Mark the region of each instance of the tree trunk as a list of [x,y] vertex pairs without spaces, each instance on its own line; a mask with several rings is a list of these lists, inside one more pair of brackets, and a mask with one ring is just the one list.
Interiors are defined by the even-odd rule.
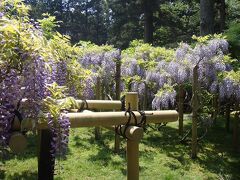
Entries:
[[116,72],[115,77],[116,87],[116,91],[115,98],[116,100],[120,100],[121,88],[121,58],[120,58],[116,60]]
[[198,96],[198,65],[194,67],[193,72],[193,78],[192,89],[193,93],[192,100],[192,149],[191,156],[194,160],[197,156],[197,125],[198,111],[199,107]]
[[203,36],[214,33],[214,0],[200,0],[200,35]]
[[[98,100],[102,99],[100,98],[101,86],[101,81],[99,77],[97,77],[96,92],[96,99]],[[95,136],[95,140],[99,140],[101,136],[100,129],[100,127],[95,127],[94,132]]]
[[[116,62],[116,73],[115,77],[116,87],[116,92],[115,97],[116,95],[116,100],[120,100],[121,89],[120,85],[121,81],[121,59],[117,59]],[[118,135],[115,131],[115,136],[114,151],[117,153],[119,153],[120,149],[120,141],[121,143],[120,135]],[[115,128],[117,127],[116,125]]]
[[225,0],[218,0],[220,1],[219,4],[220,2],[219,7],[220,21],[220,31],[223,32],[225,28],[226,13],[226,7]]
[[239,145],[239,131],[238,133],[239,129],[239,116],[240,112],[239,109],[239,105],[237,102],[235,105],[235,111],[234,118],[233,122],[234,120],[233,127],[233,145],[234,151],[238,151]]
[[184,92],[184,88],[183,85],[179,85],[179,100],[178,105],[179,121],[179,135],[182,136],[183,134],[183,124],[184,108],[184,94],[185,96]]
[[89,39],[88,38],[89,31],[88,22],[88,17],[89,19],[88,14],[88,0],[85,0],[85,4],[86,2],[85,7],[85,33],[84,31],[85,35],[85,40]]
[[225,127],[227,132],[231,131],[230,130],[230,115],[231,111],[230,106],[231,108],[230,103],[227,103],[226,105],[226,109],[225,114],[226,122]]
[[153,41],[153,13],[152,6],[153,2],[149,0],[143,0],[144,12],[144,42],[147,43],[152,43]]
[[213,107],[212,117],[214,125],[215,124],[216,124],[217,117],[219,110],[219,109],[218,94],[214,94],[213,97],[212,103]]

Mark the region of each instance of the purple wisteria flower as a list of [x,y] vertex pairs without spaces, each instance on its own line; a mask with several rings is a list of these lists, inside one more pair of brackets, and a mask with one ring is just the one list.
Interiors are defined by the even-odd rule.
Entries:
[[49,112],[47,115],[48,121],[48,125],[52,133],[53,137],[51,143],[52,148],[51,151],[53,157],[54,157],[66,154],[69,139],[68,136],[69,138],[70,123],[69,118],[64,115],[65,113],[60,114],[59,118],[56,121]]
[[86,99],[93,99],[95,98],[94,85],[96,84],[97,78],[95,76],[87,78],[85,83],[85,87],[83,91],[83,98]]
[[227,98],[228,99],[233,95],[234,91],[234,82],[229,78],[224,78],[222,82],[219,85],[219,95],[221,99],[223,99]]
[[14,111],[17,107],[18,102],[20,101],[22,96],[21,91],[21,82],[20,77],[17,72],[16,70],[12,69],[8,72],[1,68],[0,73],[1,77],[4,77],[2,81],[1,83],[0,81],[0,145],[4,146],[7,144],[8,140],[9,134],[14,116]]
[[176,91],[174,90],[170,91],[163,91],[159,97],[159,95],[155,95],[155,97],[152,102],[152,108],[155,109],[160,109],[158,110],[162,109],[169,108],[169,107],[174,105],[175,103],[176,95]]
[[4,15],[4,13],[2,12],[0,12],[0,17],[1,19]]

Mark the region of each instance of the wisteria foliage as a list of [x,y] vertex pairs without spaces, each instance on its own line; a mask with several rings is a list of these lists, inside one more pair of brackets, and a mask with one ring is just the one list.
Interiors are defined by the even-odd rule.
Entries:
[[46,120],[53,134],[52,151],[54,156],[66,152],[70,125],[69,120],[65,115],[64,109],[68,109],[72,101],[68,100],[64,101],[66,103],[59,104],[57,100],[72,97],[76,98],[91,99],[96,98],[97,80],[105,89],[104,93],[115,92],[116,63],[121,63],[121,87],[122,93],[129,91],[137,91],[142,99],[145,98],[152,103],[152,109],[163,109],[174,108],[176,104],[177,88],[181,85],[191,84],[193,77],[193,67],[198,66],[199,80],[199,86],[214,94],[218,94],[221,100],[235,99],[240,100],[240,79],[239,68],[233,67],[233,61],[228,55],[228,43],[224,38],[219,35],[200,37],[193,37],[198,41],[193,45],[189,45],[185,43],[180,43],[177,49],[168,49],[145,44],[140,41],[133,41],[128,49],[121,51],[108,45],[98,46],[88,42],[80,42],[72,47],[69,37],[56,32],[47,37],[45,31],[41,27],[43,21],[36,22],[36,21],[28,18],[28,7],[24,5],[21,0],[16,0],[10,1],[4,0],[0,7],[0,146],[7,146],[13,120],[15,116],[14,112],[18,109],[25,119],[29,119],[33,120],[33,124],[39,123],[35,120],[40,119]]
[[72,95],[76,97],[82,96],[83,90],[83,83],[90,73],[81,66],[77,59],[82,55],[81,47],[71,46],[69,38],[58,33],[52,34],[52,38],[48,40],[45,36],[40,24],[28,18],[28,7],[20,0],[7,1],[3,0],[0,5],[0,54],[0,115],[0,145],[4,147],[8,145],[8,140],[11,133],[11,127],[17,110],[21,114],[24,120],[28,119],[32,121],[33,127],[37,124],[39,119],[47,121],[54,136],[52,144],[54,153],[58,153],[65,152],[67,146],[69,131],[69,121],[61,110],[62,106],[57,103],[53,104],[57,99]]
[[151,91],[149,99],[152,99],[152,107],[155,109],[159,109],[173,107],[175,100],[169,101],[171,103],[165,103],[172,98],[176,99],[177,92],[164,88],[166,86],[172,86],[174,90],[180,85],[191,84],[193,77],[193,68],[198,65],[199,81],[200,86],[208,90],[213,93],[220,93],[221,100],[222,99],[231,97],[239,91],[238,88],[234,82],[228,78],[220,78],[222,72],[229,72],[233,70],[232,64],[229,60],[228,51],[228,42],[220,35],[213,35],[215,36],[196,37],[192,37],[197,41],[195,45],[189,45],[185,43],[180,43],[178,48],[175,50],[175,54],[168,53],[166,49],[160,53],[157,49],[146,44],[137,43],[137,47],[131,47],[124,52],[122,71],[123,79],[129,90],[138,91],[141,96],[144,92],[143,88],[147,87],[149,91]]

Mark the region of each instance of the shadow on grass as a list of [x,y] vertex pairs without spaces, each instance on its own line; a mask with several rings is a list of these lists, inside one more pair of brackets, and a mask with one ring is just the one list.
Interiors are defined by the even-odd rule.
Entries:
[[108,166],[110,164],[114,166],[118,166],[122,164],[122,162],[120,161],[114,161],[113,156],[116,155],[121,157],[122,159],[125,158],[125,152],[121,150],[119,154],[114,154],[114,152],[113,148],[110,147],[110,145],[114,140],[114,132],[109,130],[108,130],[103,133],[102,132],[101,138],[100,140],[96,140],[93,138],[92,138],[89,140],[91,144],[97,144],[98,148],[97,147],[98,151],[97,154],[93,155],[92,155],[87,159],[93,162],[97,162],[104,166]]
[[121,168],[123,175],[126,175],[126,162],[125,151],[121,149],[120,153],[116,154],[114,152],[113,141],[114,143],[114,132],[106,129],[102,128],[101,136],[99,140],[95,140],[94,134],[93,131],[84,132],[82,135],[76,134],[77,135],[73,137],[73,146],[79,148],[91,151],[97,153],[90,153],[87,159],[89,161],[104,167],[109,166],[114,167]]
[[[219,122],[218,126],[212,128],[208,135],[204,140],[201,147],[201,153],[196,161],[200,164],[205,168],[206,168],[210,171],[218,174],[224,178],[236,179],[240,179],[240,174],[239,170],[240,164],[240,154],[236,152],[233,151],[232,140],[232,135],[231,133],[227,133],[225,129],[222,125],[223,122]],[[226,178],[225,175],[229,175]]]
[[[191,148],[191,144],[187,145],[180,144],[177,129],[170,127],[171,126],[162,127],[161,131],[154,131],[147,133],[141,143],[143,143],[145,148],[140,152],[141,156],[149,158],[154,158],[154,152],[148,152],[149,147],[159,149],[159,151],[174,159],[174,162],[168,162],[164,164],[173,170],[180,168],[182,168],[185,170],[189,170],[192,162],[198,164],[205,169],[211,172],[219,175],[219,177],[231,179],[240,179],[239,166],[240,168],[240,155],[232,151],[232,135],[226,132],[220,121],[216,127],[211,128],[206,136],[203,141],[199,143],[199,149],[198,158],[194,160],[190,159]],[[180,166],[175,165],[177,160],[180,164]]]

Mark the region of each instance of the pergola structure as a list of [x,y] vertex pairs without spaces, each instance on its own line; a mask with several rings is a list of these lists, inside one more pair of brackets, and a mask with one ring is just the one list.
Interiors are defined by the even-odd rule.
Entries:
[[[76,112],[67,113],[66,115],[69,119],[71,124],[70,128],[91,127],[101,126],[114,130],[119,134],[123,135],[127,140],[127,180],[139,180],[139,143],[143,136],[144,132],[142,126],[146,124],[152,123],[173,122],[178,120],[178,114],[176,110],[146,111],[144,112],[138,111],[138,94],[134,92],[130,92],[126,94],[125,101],[125,106],[128,111],[100,112],[94,112],[90,111]],[[54,161],[52,157],[50,152],[51,148],[51,140],[52,136],[46,121],[44,121],[37,124],[38,133],[40,141],[39,147],[38,166],[38,179],[53,179]],[[88,109],[120,110],[122,105],[120,101],[96,100],[87,100],[85,104],[88,106]],[[15,151],[22,150],[26,144],[26,140],[19,134],[14,133],[10,139],[10,147]],[[76,101],[80,104],[84,103],[81,99]]]

